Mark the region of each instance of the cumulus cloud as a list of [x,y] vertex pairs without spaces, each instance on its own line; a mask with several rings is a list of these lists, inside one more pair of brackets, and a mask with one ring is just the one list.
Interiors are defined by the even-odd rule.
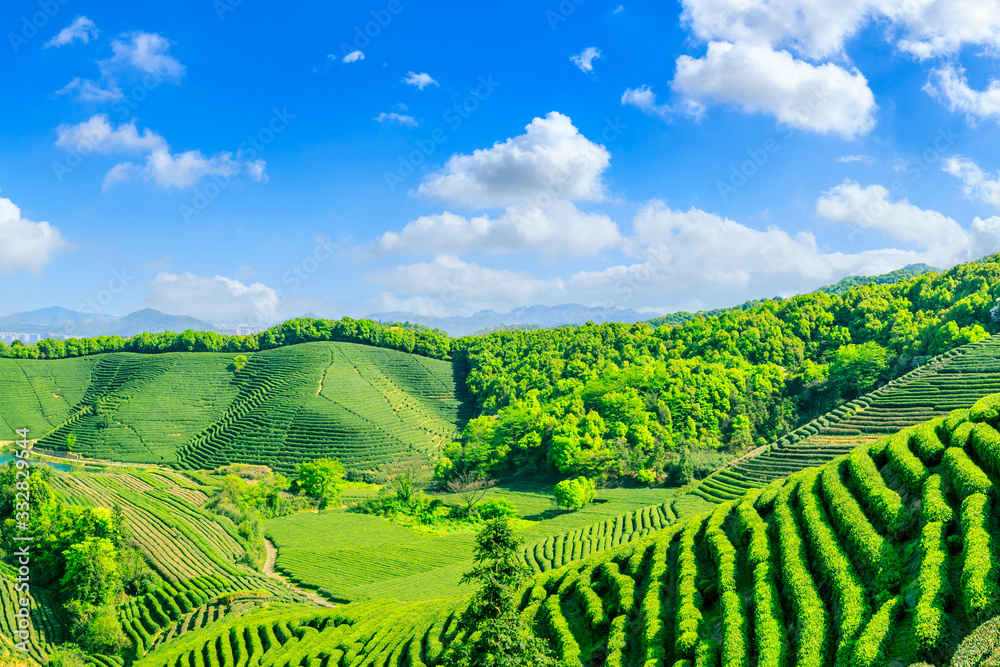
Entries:
[[727,104],[737,106],[748,112],[763,112],[771,114],[790,127],[824,133],[834,133],[850,139],[868,133],[875,125],[874,114],[877,109],[873,95],[864,76],[857,69],[852,72],[830,63],[817,66],[795,58],[787,51],[776,51],[765,45],[745,43],[710,42],[706,56],[698,59],[687,56],[679,57],[673,85],[675,91],[700,104]]
[[43,45],[43,48],[58,47],[71,44],[75,39],[85,44],[98,35],[98,31],[93,21],[84,16],[79,16],[67,27],[62,29],[57,35]]
[[449,212],[421,217],[405,226],[400,232],[386,232],[375,246],[377,253],[440,253],[457,254],[470,251],[483,251],[497,254],[524,251],[536,251],[544,255],[585,255],[618,245],[621,241],[617,224],[606,215],[582,212],[571,203],[563,200],[555,200],[545,207],[508,207],[503,215],[495,218],[485,215],[469,218]]
[[900,241],[919,244],[937,252],[952,253],[968,241],[965,230],[954,220],[936,211],[922,209],[912,204],[906,199],[891,201],[890,193],[885,187],[878,185],[863,187],[852,179],[846,181],[824,193],[817,201],[817,214],[830,222],[846,222],[862,228],[869,228],[881,231]]
[[1000,208],[1000,171],[993,179],[972,160],[959,156],[944,159],[943,166],[944,171],[962,180],[962,189],[965,195],[971,197]]
[[360,61],[365,59],[364,53],[360,50],[356,50],[349,53],[343,57],[342,62],[347,63],[351,63]]
[[605,147],[594,143],[583,136],[568,117],[557,112],[551,112],[544,118],[536,118],[526,126],[526,132],[487,149],[476,150],[470,155],[455,155],[448,160],[443,170],[430,176],[419,188],[419,193],[476,208],[526,204],[544,194],[570,201],[598,201],[604,198],[603,172],[610,164],[610,154]]
[[657,105],[655,94],[649,86],[645,85],[635,89],[629,87],[623,94],[621,100],[621,104],[635,106],[647,115],[663,117],[667,116],[671,109],[667,104]]
[[137,31],[126,34],[112,42],[113,57],[100,62],[102,71],[111,71],[125,69],[133,69],[139,72],[156,76],[160,79],[178,82],[184,75],[187,68],[169,53],[171,42],[160,34]]
[[144,163],[123,162],[116,165],[109,171],[104,180],[105,188],[120,182],[141,178],[164,188],[184,188],[194,186],[202,177],[212,175],[231,177],[243,175],[257,181],[265,180],[265,163],[262,159],[247,160],[239,153],[225,151],[207,157],[196,149],[180,153],[171,153],[166,140],[148,128],[140,132],[133,122],[113,127],[105,114],[98,114],[77,125],[63,125],[57,128],[57,146],[81,155],[93,153],[146,155]]
[[133,122],[120,125],[116,128],[111,125],[106,114],[98,114],[76,125],[61,125],[56,129],[58,137],[55,145],[68,150],[72,150],[82,154],[93,152],[104,154],[117,153],[144,153],[165,148],[167,144],[163,137],[147,128],[141,134]]
[[123,98],[121,87],[123,81],[142,81],[148,86],[150,76],[158,84],[164,82],[179,83],[185,74],[186,67],[169,53],[172,42],[158,34],[138,31],[124,34],[111,42],[113,56],[97,62],[102,77],[98,80],[76,77],[55,94],[74,94],[81,100],[93,102],[107,102]]
[[239,280],[220,276],[209,277],[188,273],[175,274],[162,271],[149,283],[145,306],[169,313],[194,317],[213,324],[259,324],[273,322],[279,303],[279,296],[275,290],[261,283],[245,284]]
[[426,315],[439,316],[456,312],[472,312],[480,309],[537,303],[541,295],[562,292],[562,281],[558,279],[538,279],[524,271],[488,268],[472,262],[466,262],[453,255],[439,255],[430,261],[374,271],[366,277],[369,281],[385,285],[390,291],[382,294],[377,303],[376,310],[402,310]]
[[430,261],[373,272],[367,278],[388,288],[377,304],[384,310],[412,310],[429,315],[467,314],[486,308],[501,310],[525,304],[575,303],[656,309],[660,312],[716,307],[767,294],[786,296],[815,289],[847,275],[874,275],[919,262],[946,267],[1000,250],[1000,217],[976,218],[967,229],[940,213],[920,209],[906,201],[891,202],[887,191],[877,186],[866,188],[848,182],[824,194],[817,203],[818,213],[830,222],[847,223],[858,232],[875,228],[910,246],[910,250],[890,247],[853,253],[831,252],[819,246],[812,232],[791,234],[774,226],[760,229],[694,207],[687,210],[672,209],[659,199],[646,203],[633,218],[629,252],[636,260],[592,271],[580,271],[564,277],[537,278],[529,272],[496,269],[460,259],[453,254],[443,252]]
[[375,121],[382,123],[393,123],[408,127],[415,127],[419,124],[412,116],[393,112],[383,112],[374,118]]
[[6,275],[21,270],[34,274],[40,273],[58,251],[69,245],[56,227],[47,222],[34,222],[22,217],[20,208],[9,199],[0,197],[0,275]]
[[403,80],[404,83],[418,87],[419,90],[422,90],[429,85],[439,86],[438,82],[432,78],[428,73],[416,73],[410,70],[407,75]]
[[943,103],[953,112],[961,112],[974,119],[1000,118],[1000,81],[992,78],[984,91],[974,90],[969,86],[964,69],[953,64],[949,64],[932,71],[930,79],[924,89]]
[[683,20],[701,40],[746,41],[790,48],[814,60],[841,55],[846,41],[872,22],[883,22],[888,26],[887,37],[900,50],[921,59],[956,53],[966,44],[976,44],[994,47],[1000,45],[1000,3],[995,0],[849,0],[837,3],[820,0],[760,0],[753,2],[742,0],[683,0]]
[[595,47],[586,47],[581,53],[571,56],[570,60],[583,72],[588,73],[593,72],[593,60],[602,58],[601,51]]
[[108,88],[102,87],[100,83],[87,79],[82,79],[78,77],[74,77],[67,85],[55,92],[56,95],[62,95],[75,94],[78,99],[89,102],[105,103],[121,99],[124,95],[117,85],[113,85]]

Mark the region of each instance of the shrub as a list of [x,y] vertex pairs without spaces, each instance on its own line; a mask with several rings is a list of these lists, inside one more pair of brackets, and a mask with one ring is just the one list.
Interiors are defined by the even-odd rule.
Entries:
[[970,617],[982,620],[985,613],[995,602],[997,591],[997,582],[989,576],[993,566],[990,530],[990,502],[986,495],[978,493],[969,496],[963,501],[960,514],[963,533],[963,560],[961,577],[963,602]]
[[856,447],[847,458],[850,470],[862,497],[875,514],[891,529],[895,528],[902,517],[904,508],[900,496],[886,486],[873,461],[863,447]]
[[920,493],[924,481],[928,475],[928,471],[922,462],[909,449],[910,434],[904,431],[891,436],[887,448],[889,463],[891,468],[910,492],[915,494]]
[[791,593],[792,605],[798,619],[799,639],[795,664],[799,667],[818,667],[826,664],[825,646],[827,642],[827,631],[830,626],[828,614],[808,569],[808,559],[791,508],[791,496],[800,480],[792,477],[782,490],[775,503],[775,511],[779,532],[779,543],[781,552],[782,579],[786,590]]
[[516,508],[513,503],[508,500],[500,498],[495,498],[479,504],[478,511],[481,518],[485,520],[490,520],[500,518],[513,518],[517,517],[517,513]]
[[1000,433],[994,428],[985,424],[976,424],[973,428],[969,441],[975,453],[986,469],[996,475],[1000,475]]
[[947,523],[953,519],[953,512],[942,490],[942,476],[935,474],[928,477],[923,486],[922,503],[922,516],[925,523],[942,522]]
[[974,494],[985,494],[990,491],[992,484],[987,476],[968,456],[963,449],[956,447],[951,447],[944,453],[943,464],[949,473],[951,481],[959,497],[963,500]]
[[594,500],[596,494],[594,482],[586,477],[581,476],[576,479],[563,480],[556,485],[554,489],[554,494],[558,505],[567,507],[568,509],[575,510],[580,509]]
[[887,600],[871,620],[858,640],[856,645],[852,667],[872,667],[883,664],[882,659],[886,648],[887,640],[891,637],[896,617],[901,608],[902,597],[898,596]]
[[937,427],[944,422],[941,418],[922,424],[913,430],[910,442],[915,452],[926,465],[933,466],[938,464],[946,446],[941,441],[937,433]]
[[920,543],[921,557],[918,581],[920,592],[915,611],[914,626],[914,635],[923,651],[931,651],[939,647],[944,634],[944,628],[947,618],[943,605],[948,589],[947,548],[945,542],[944,524],[940,521],[924,524]]
[[1000,394],[993,394],[980,399],[974,404],[969,411],[969,420],[978,423],[984,423],[996,427],[1000,422]]

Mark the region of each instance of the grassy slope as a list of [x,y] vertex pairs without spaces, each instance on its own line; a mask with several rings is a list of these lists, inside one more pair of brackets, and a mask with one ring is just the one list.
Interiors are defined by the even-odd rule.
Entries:
[[[265,523],[267,534],[278,547],[277,568],[297,583],[318,589],[336,600],[359,600],[385,598],[419,600],[468,594],[469,590],[457,584],[471,559],[474,536],[471,528],[453,533],[437,534],[400,526],[382,518],[336,510],[295,515],[270,520]],[[505,498],[513,503],[522,517],[520,534],[527,544],[611,520],[644,507],[674,500],[674,489],[608,489],[598,492],[600,502],[573,513],[554,507],[550,488],[542,485],[521,484],[491,490],[486,498]],[[680,505],[681,515],[688,516],[711,505],[696,498],[685,498]]]
[[363,345],[324,342],[303,344],[253,354],[246,368],[235,374],[227,368],[234,355],[213,353],[145,355],[122,353],[53,361],[0,359],[0,383],[9,388],[0,399],[1,439],[13,439],[14,428],[29,427],[43,449],[66,449],[69,434],[77,436],[75,451],[88,456],[140,463],[160,463],[189,468],[212,467],[234,461],[263,463],[287,472],[297,460],[334,455],[350,467],[368,469],[377,464],[430,452],[448,439],[454,439],[471,412],[460,370],[451,363]]

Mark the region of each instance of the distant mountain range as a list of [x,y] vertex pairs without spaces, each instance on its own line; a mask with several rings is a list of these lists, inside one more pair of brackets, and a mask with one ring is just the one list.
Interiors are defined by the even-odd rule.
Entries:
[[[677,325],[699,316],[712,317],[737,309],[743,310],[759,304],[764,300],[753,300],[731,307],[693,313],[681,311],[650,319],[648,313],[614,307],[590,307],[577,304],[520,307],[503,314],[490,310],[480,311],[470,316],[430,317],[404,312],[375,313],[366,317],[382,322],[417,324],[444,331],[453,336],[478,335],[500,330],[549,328],[590,322],[599,323],[613,322],[630,323],[646,321],[655,326],[666,324]],[[0,340],[10,343],[15,338],[27,343],[50,337],[93,337],[104,335],[133,336],[144,332],[157,333],[165,331],[181,332],[187,330],[238,333],[233,328],[210,324],[191,317],[170,315],[151,309],[144,309],[122,317],[79,312],[59,307],[49,308],[0,316]],[[873,283],[881,284],[892,283],[928,272],[941,270],[924,264],[913,264],[892,272],[876,276],[852,276],[817,291],[840,295],[855,286]]]
[[67,336],[80,337],[94,337],[102,335],[114,335],[129,337],[145,332],[156,333],[166,331],[180,332],[189,329],[201,331],[223,331],[217,327],[191,317],[168,315],[152,309],[144,309],[122,317],[79,312],[58,307],[53,307],[32,311],[0,316],[0,339],[8,343],[17,338],[26,343],[49,337],[63,338]]
[[596,323],[615,322],[632,323],[647,320],[650,314],[613,307],[590,307],[577,304],[565,304],[550,307],[538,305],[518,308],[504,314],[489,310],[480,311],[470,316],[431,317],[405,312],[391,312],[371,314],[368,318],[382,322],[411,322],[443,330],[454,336],[485,333],[492,330],[534,328],[548,328],[592,322]]

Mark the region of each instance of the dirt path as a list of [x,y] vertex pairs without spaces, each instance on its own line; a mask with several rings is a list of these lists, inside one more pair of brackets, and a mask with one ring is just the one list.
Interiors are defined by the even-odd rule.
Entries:
[[295,592],[305,597],[316,604],[327,607],[333,607],[337,606],[313,592],[297,587],[274,570],[274,566],[277,555],[277,550],[270,540],[265,539],[265,546],[267,554],[263,570],[265,575],[281,583]]

